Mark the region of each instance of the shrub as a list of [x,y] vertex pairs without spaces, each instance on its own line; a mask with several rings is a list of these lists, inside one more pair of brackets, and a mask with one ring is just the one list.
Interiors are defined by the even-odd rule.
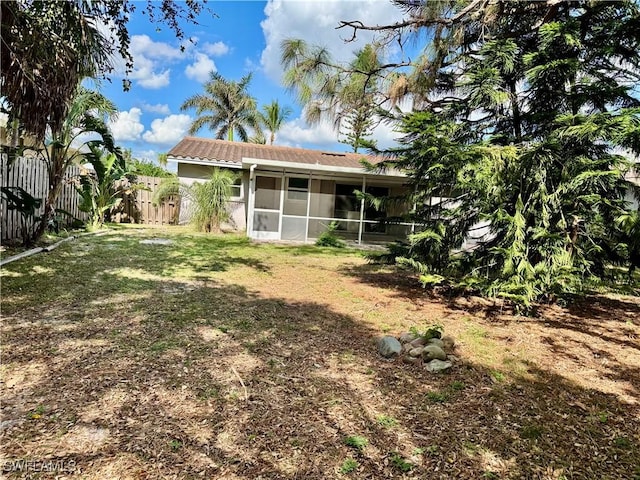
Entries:
[[327,226],[327,230],[320,235],[316,241],[316,245],[324,247],[345,248],[345,242],[338,237],[335,233],[338,228],[338,223],[334,221]]

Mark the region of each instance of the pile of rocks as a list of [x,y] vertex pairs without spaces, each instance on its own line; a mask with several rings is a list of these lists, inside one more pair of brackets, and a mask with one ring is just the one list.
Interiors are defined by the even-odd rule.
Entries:
[[443,372],[451,368],[456,358],[452,353],[455,346],[455,340],[450,336],[446,336],[427,338],[429,336],[406,332],[397,338],[392,336],[385,336],[380,338],[377,343],[378,352],[386,358],[401,357],[404,362],[417,365],[424,364],[428,371],[436,373]]

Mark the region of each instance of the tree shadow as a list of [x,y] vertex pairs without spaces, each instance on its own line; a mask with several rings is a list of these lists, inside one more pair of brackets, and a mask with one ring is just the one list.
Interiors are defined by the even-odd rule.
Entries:
[[[154,250],[154,262],[139,254],[113,259],[113,269],[105,273],[93,269],[91,254],[72,259],[59,251],[60,263],[47,274],[5,278],[2,298],[16,296],[3,313],[3,377],[2,400],[4,453],[7,459],[74,460],[83,478],[338,478],[345,459],[358,462],[353,478],[561,478],[633,478],[640,453],[638,408],[612,395],[580,386],[529,363],[524,373],[496,382],[488,366],[464,358],[448,375],[432,375],[421,367],[383,359],[375,352],[376,329],[317,301],[292,302],[210,278],[178,280],[172,274],[182,261],[199,266],[214,252],[227,259],[227,266],[254,266],[237,261],[232,251],[214,243],[212,249],[185,257],[172,250]],[[25,307],[40,293],[74,272],[78,278],[73,291],[46,295],[37,307]],[[107,242],[95,238],[93,254],[114,255]],[[365,437],[367,444],[361,451],[346,444],[347,436]],[[130,265],[144,274],[121,278],[115,272]],[[8,478],[23,478],[25,472],[4,472]],[[634,380],[640,373],[637,369],[627,372]],[[30,271],[28,265],[13,272]]]
[[394,267],[370,263],[360,265],[349,265],[345,266],[340,269],[341,273],[347,276],[354,278],[363,283],[392,291],[395,297],[412,300],[421,297],[429,296],[431,292],[421,287],[415,276],[412,275],[407,272],[401,272]]

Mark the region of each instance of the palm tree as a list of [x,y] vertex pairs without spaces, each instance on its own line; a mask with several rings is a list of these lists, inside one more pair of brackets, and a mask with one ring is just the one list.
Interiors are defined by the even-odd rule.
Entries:
[[[46,140],[42,153],[49,179],[49,189],[45,203],[44,210],[38,225],[34,230],[30,243],[34,243],[45,231],[55,212],[55,206],[59,195],[66,170],[72,163],[84,157],[83,146],[103,146],[107,152],[113,152],[120,157],[123,153],[116,148],[113,137],[106,123],[107,118],[115,114],[117,110],[116,106],[101,93],[78,86],[75,95],[60,129],[51,133]],[[87,140],[78,145],[78,140],[82,134],[98,134],[99,139]]]
[[165,151],[165,153],[158,153],[157,155],[157,159],[158,163],[161,167],[166,168],[168,163],[168,155]]
[[262,145],[266,144],[266,139],[262,130],[259,130],[254,133],[254,135],[249,138],[248,142],[254,144],[262,144]]
[[264,111],[260,113],[261,120],[264,125],[270,132],[269,144],[273,145],[276,132],[281,129],[282,125],[293,111],[288,107],[281,107],[276,99],[269,104],[262,107]]
[[248,93],[247,88],[253,74],[244,75],[239,82],[227,80],[217,73],[212,71],[211,78],[204,86],[205,93],[195,95],[187,99],[181,107],[182,111],[192,108],[196,109],[197,118],[193,122],[189,130],[192,135],[205,126],[215,133],[216,139],[222,139],[226,136],[229,141],[234,141],[234,130],[238,133],[242,141],[246,142],[249,138],[247,126],[256,131],[260,129],[260,118],[255,99]]

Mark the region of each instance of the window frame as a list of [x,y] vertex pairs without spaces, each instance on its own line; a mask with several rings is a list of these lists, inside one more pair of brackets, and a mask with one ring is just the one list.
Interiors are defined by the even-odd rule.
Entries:
[[[238,178],[236,179],[231,187],[231,192],[230,199],[240,199],[244,198],[244,184],[242,176],[238,176]],[[234,194],[236,190],[236,187],[239,194],[237,196]]]
[[[310,183],[308,177],[293,177],[287,176],[286,191],[287,192],[286,199],[288,201],[294,201],[305,202],[309,200]],[[291,180],[301,180],[306,182],[306,187],[292,186],[291,184]],[[295,196],[291,196],[292,193],[297,194],[304,193],[306,197],[302,198],[296,198]]]

